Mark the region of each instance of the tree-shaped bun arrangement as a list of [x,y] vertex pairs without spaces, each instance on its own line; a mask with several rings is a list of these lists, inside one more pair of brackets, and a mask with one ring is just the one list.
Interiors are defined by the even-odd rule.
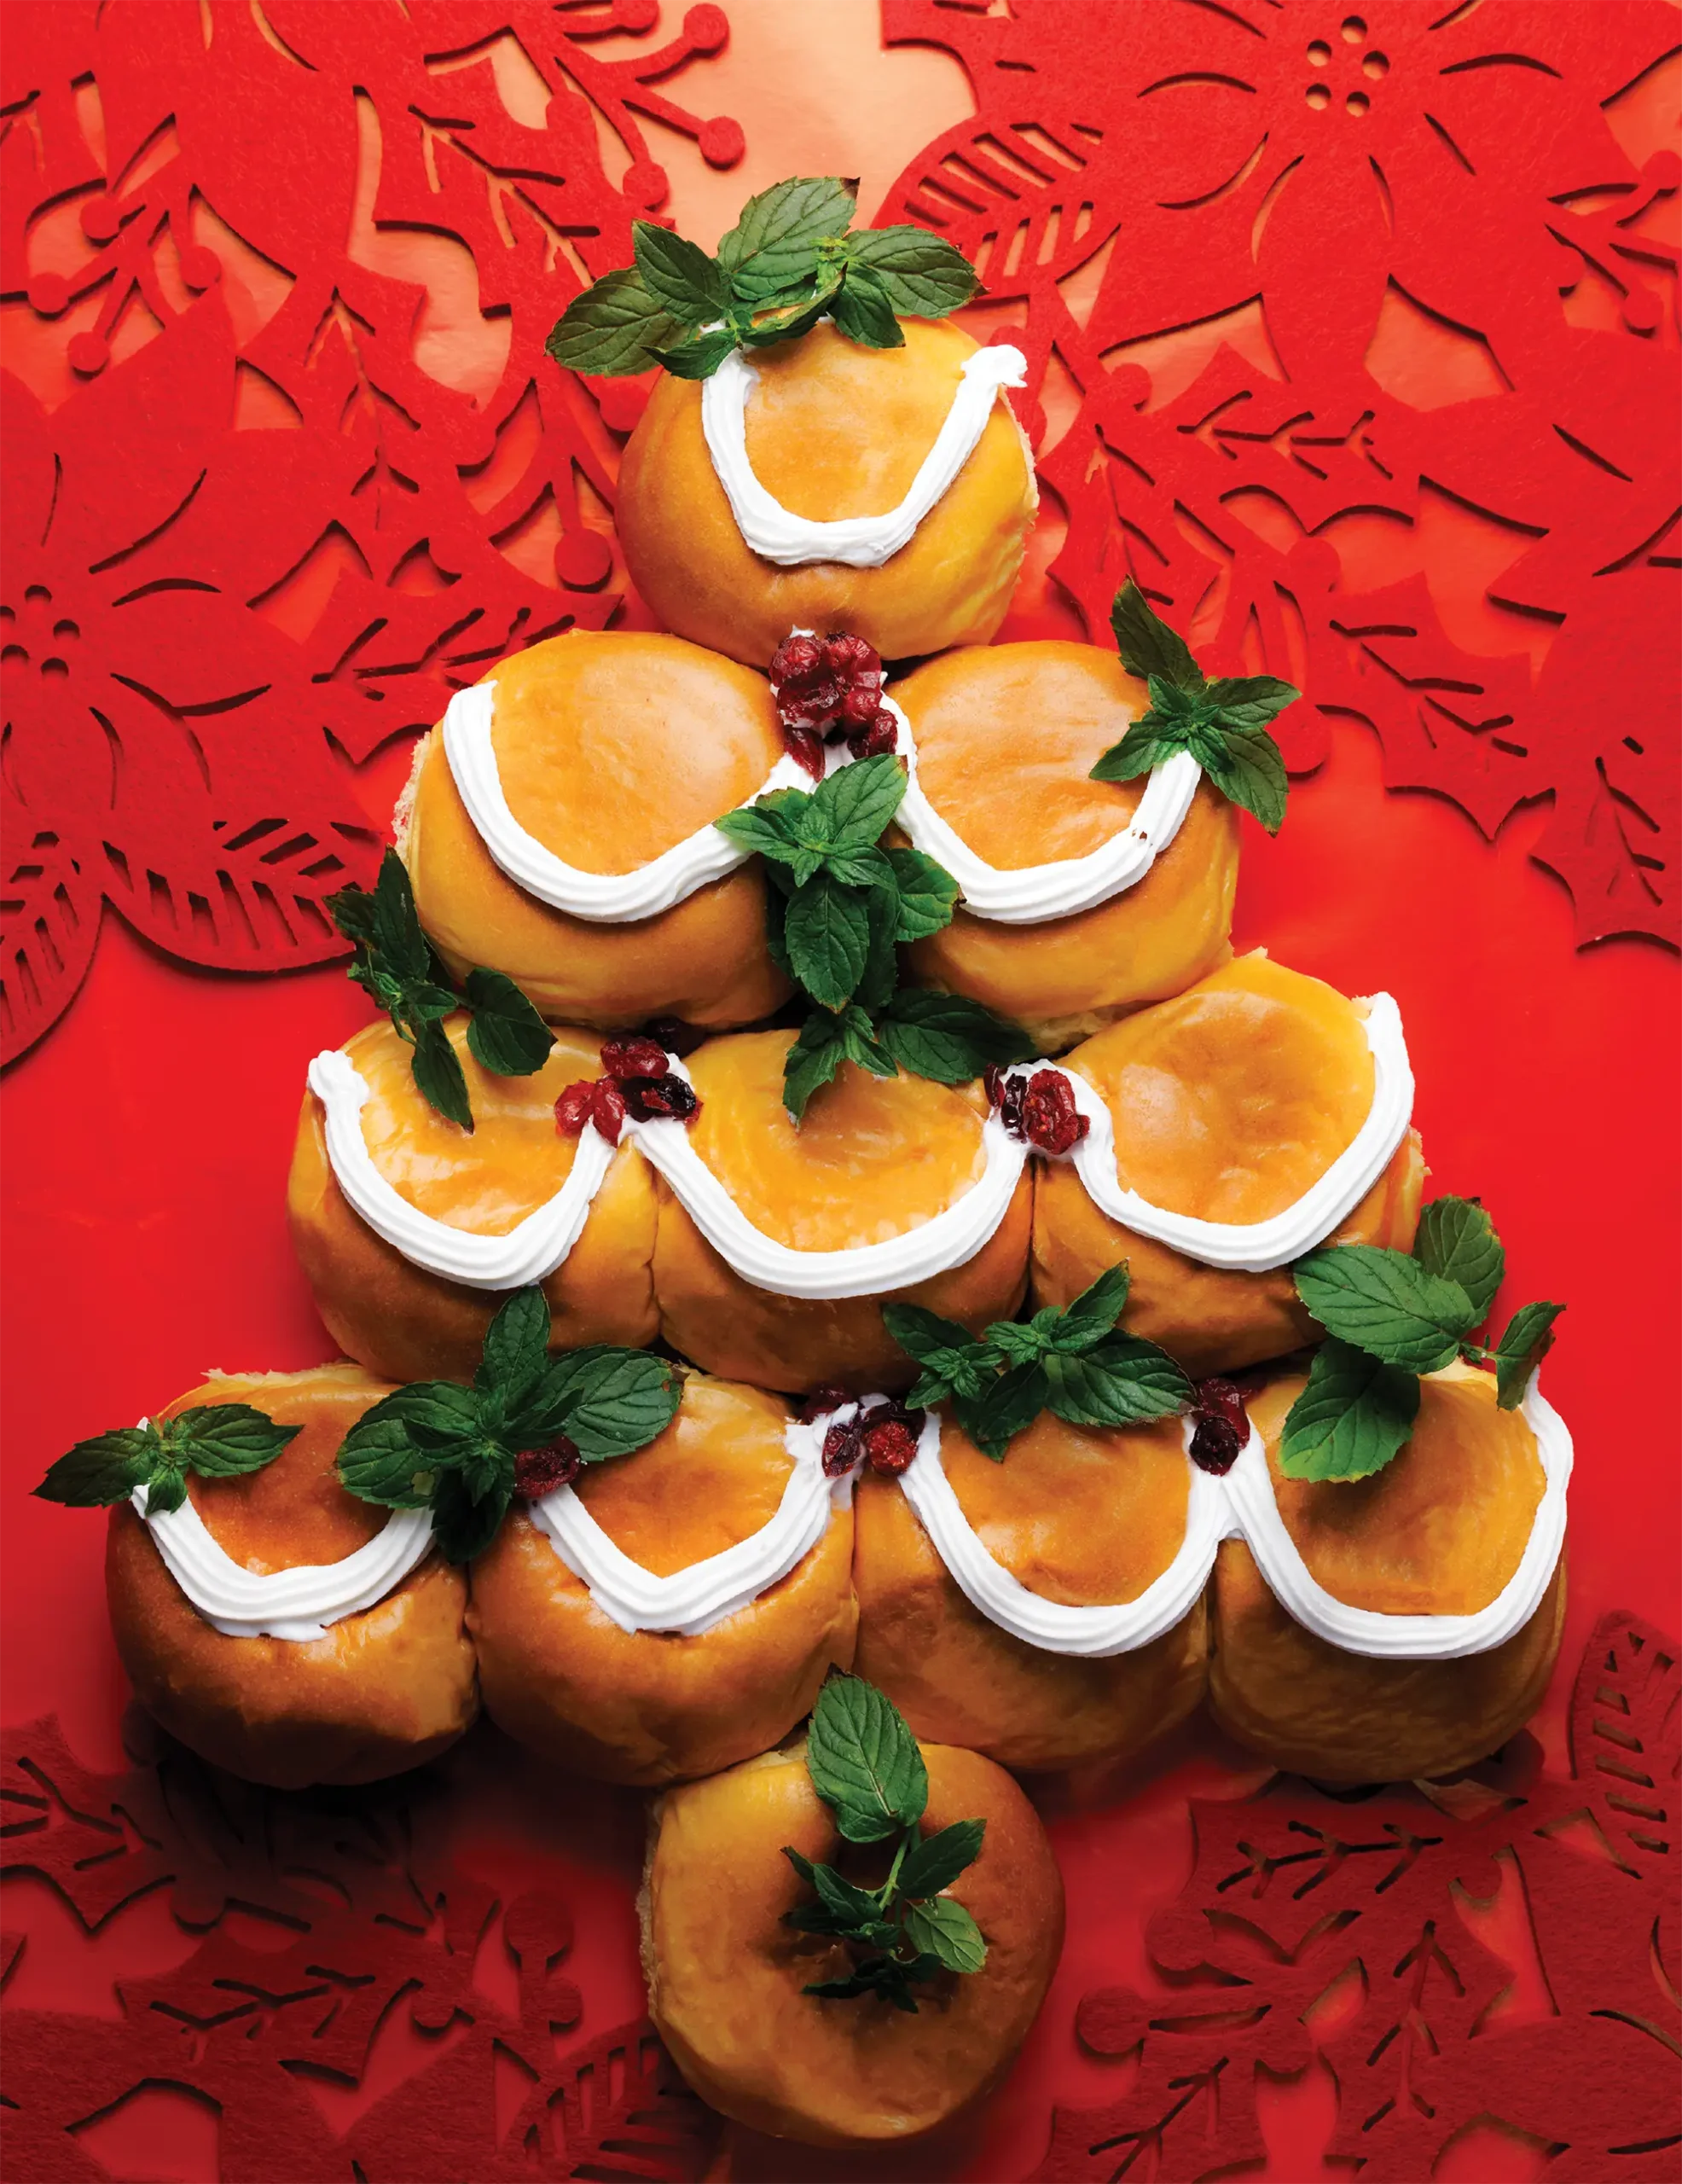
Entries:
[[1004,617],[1037,502],[1030,456],[1001,389],[1022,382],[1023,360],[1013,349],[981,350],[946,317],[977,291],[975,272],[950,245],[918,229],[855,229],[855,188],[836,177],[793,178],[751,199],[714,256],[648,221],[635,224],[635,265],[608,273],[571,304],[549,342],[557,361],[589,376],[661,371],[622,462],[617,513],[620,538],[635,587],[664,626],[681,636],[761,667],[791,628],[847,629],[896,659],[989,639]]

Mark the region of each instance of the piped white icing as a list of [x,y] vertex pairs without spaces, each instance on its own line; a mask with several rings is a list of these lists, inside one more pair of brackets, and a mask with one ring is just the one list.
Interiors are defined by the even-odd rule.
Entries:
[[701,386],[701,421],[709,455],[743,539],[753,554],[783,567],[824,561],[856,568],[879,567],[908,543],[919,525],[954,483],[982,436],[1000,388],[1026,384],[1026,358],[1019,350],[1003,344],[979,349],[964,362],[951,405],[907,493],[896,508],[878,514],[819,520],[795,515],[775,499],[753,473],[746,447],[746,410],[758,375],[740,350],[733,351]]
[[1546,1484],[1517,1569],[1493,1603],[1468,1615],[1407,1615],[1357,1609],[1338,1600],[1312,1578],[1279,1513],[1263,1444],[1254,1427],[1232,1471],[1223,1478],[1204,1472],[1189,1457],[1194,1422],[1187,1418],[1183,1431],[1190,1478],[1186,1536],[1170,1565],[1131,1603],[1079,1606],[1051,1601],[1029,1589],[988,1552],[966,1517],[939,1461],[939,1414],[929,1414],[914,1460],[898,1482],[945,1566],[972,1606],[999,1628],[1038,1650],[1080,1658],[1105,1658],[1137,1650],[1170,1629],[1188,1612],[1206,1584],[1222,1538],[1243,1539],[1281,1606],[1303,1628],[1339,1649],[1376,1658],[1449,1659],[1490,1651],[1521,1629],[1540,1606],[1563,1549],[1573,1449],[1569,1433],[1533,1379],[1520,1410],[1535,1437]]
[[171,1577],[199,1614],[218,1631],[233,1637],[267,1636],[296,1643],[323,1639],[329,1626],[373,1606],[400,1584],[429,1553],[432,1539],[430,1513],[425,1510],[393,1511],[378,1534],[349,1555],[332,1564],[299,1565],[267,1575],[251,1572],[229,1557],[209,1531],[189,1496],[171,1512],[148,1514],[145,1484],[136,1487],[131,1498]]
[[[631,923],[658,915],[746,863],[747,856],[710,822],[637,869],[624,874],[593,874],[567,863],[528,831],[512,813],[501,779],[492,737],[496,684],[489,681],[455,693],[446,711],[442,732],[445,756],[465,809],[494,862],[522,889],[548,905],[584,922]],[[779,758],[752,803],[775,789],[811,787],[810,777],[791,755]]]
[[580,1135],[572,1167],[558,1193],[505,1235],[482,1235],[453,1227],[421,1212],[381,1176],[367,1148],[360,1117],[371,1089],[346,1054],[332,1048],[318,1054],[309,1066],[308,1085],[322,1104],[328,1159],[343,1194],[362,1221],[413,1264],[469,1287],[502,1292],[542,1281],[566,1259],[581,1232],[615,1150],[588,1124]]
[[885,694],[882,701],[899,726],[898,753],[908,762],[908,787],[896,821],[919,850],[937,860],[959,884],[966,910],[983,920],[1009,925],[1034,924],[1077,914],[1106,902],[1138,883],[1177,834],[1191,808],[1201,773],[1190,752],[1179,752],[1152,770],[1133,818],[1109,841],[1084,856],[1012,869],[997,868],[981,858],[936,811],[920,787],[914,733],[902,706]]
[[[1113,1121],[1108,1106],[1091,1084],[1073,1068],[1062,1068],[1080,1112],[1091,1123],[1089,1131],[1068,1156],[1096,1208],[1116,1223],[1214,1268],[1260,1273],[1289,1264],[1333,1232],[1377,1183],[1407,1132],[1412,1110],[1414,1083],[1398,1008],[1389,995],[1372,996],[1362,1023],[1375,1067],[1372,1106],[1355,1136],[1302,1197],[1284,1211],[1257,1223],[1221,1223],[1172,1212],[1122,1187],[1117,1175]],[[1028,1077],[1048,1064],[1021,1065],[1009,1073]]]
[[836,1418],[850,1414],[851,1407],[811,1425],[791,1420],[784,1438],[793,1463],[776,1513],[764,1526],[730,1548],[662,1578],[627,1556],[594,1520],[571,1485],[565,1485],[529,1506],[528,1513],[567,1567],[587,1586],[596,1606],[624,1630],[698,1635],[749,1604],[792,1571],[823,1537],[833,1510],[851,1506],[852,1474],[832,1481],[822,1472],[821,1455],[825,1430]]

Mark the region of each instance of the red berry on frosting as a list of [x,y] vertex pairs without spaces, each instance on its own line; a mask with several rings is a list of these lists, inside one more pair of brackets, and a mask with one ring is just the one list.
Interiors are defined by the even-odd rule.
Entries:
[[846,1391],[832,1384],[820,1385],[802,1401],[798,1414],[801,1423],[809,1424],[847,1405],[854,1399]]
[[811,634],[792,632],[775,650],[770,661],[769,676],[772,684],[779,688],[797,678],[809,677],[822,669],[824,653],[821,642]]
[[563,1434],[549,1443],[516,1454],[514,1467],[514,1492],[528,1502],[539,1499],[576,1478],[583,1468],[583,1460],[575,1443]]
[[625,1039],[609,1040],[602,1045],[600,1060],[603,1074],[616,1080],[629,1077],[661,1077],[668,1072],[668,1052],[650,1037],[638,1036]]
[[[1072,1089],[1063,1072],[1044,1068],[1028,1078],[1020,1107],[1020,1135],[1040,1151],[1056,1156],[1066,1153],[1088,1134],[1090,1120],[1077,1110]],[[1012,1117],[1006,1113],[1006,1127],[1011,1125]]]
[[593,1079],[583,1079],[568,1085],[555,1102],[555,1121],[558,1132],[568,1136],[578,1136],[592,1116],[596,1085]]
[[856,1420],[829,1426],[825,1437],[821,1460],[823,1472],[829,1478],[839,1478],[852,1469],[862,1453],[861,1436]]
[[1223,1415],[1213,1413],[1199,1417],[1194,1429],[1189,1454],[1200,1468],[1216,1475],[1223,1475],[1230,1470],[1243,1446],[1243,1438],[1229,1420]]
[[628,1112],[635,1119],[645,1121],[658,1118],[673,1118],[687,1121],[699,1112],[701,1102],[689,1083],[672,1072],[654,1076],[628,1077],[618,1081],[618,1088]]
[[591,1119],[598,1133],[611,1144],[618,1145],[626,1113],[626,1101],[618,1086],[609,1080],[600,1080],[593,1088]]
[[882,671],[880,655],[866,640],[850,632],[834,632],[824,638],[822,648],[824,667],[829,675],[839,681],[856,682],[868,676],[879,679]]
[[894,752],[897,746],[898,726],[893,715],[883,708],[875,712],[867,726],[848,737],[849,746],[856,758],[861,759]]
[[908,1424],[897,1418],[867,1426],[862,1436],[865,1454],[873,1470],[885,1475],[898,1476],[907,1469],[917,1452],[918,1437]]

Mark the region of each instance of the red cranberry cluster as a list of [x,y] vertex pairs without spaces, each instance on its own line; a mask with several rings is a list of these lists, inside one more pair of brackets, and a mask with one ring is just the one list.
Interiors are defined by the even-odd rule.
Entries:
[[823,778],[825,741],[844,740],[856,758],[894,752],[897,739],[896,723],[880,701],[884,675],[879,654],[864,639],[844,632],[823,636],[794,631],[778,647],[770,664],[769,675],[787,748],[815,780]]
[[1214,1376],[1197,1384],[1192,1416],[1196,1421],[1190,1451],[1192,1460],[1204,1470],[1221,1476],[1228,1472],[1248,1439],[1250,1427],[1241,1391],[1231,1380]]
[[[903,1472],[914,1457],[924,1422],[924,1413],[908,1409],[896,1400],[883,1399],[857,1411],[850,1420],[830,1426],[825,1435],[821,1465],[826,1477],[839,1478],[863,1461],[879,1474],[895,1477]],[[802,1422],[811,1423],[855,1400],[843,1389],[827,1385],[815,1391],[800,1408]]]
[[1070,1083],[1063,1073],[1052,1068],[1041,1069],[1027,1078],[1005,1076],[997,1067],[989,1066],[983,1074],[983,1085],[1008,1134],[1047,1154],[1064,1155],[1089,1133],[1090,1119],[1078,1111]]
[[563,1135],[577,1136],[589,1122],[609,1143],[617,1145],[627,1115],[640,1121],[665,1116],[688,1121],[699,1110],[700,1103],[692,1087],[669,1069],[668,1048],[647,1036],[605,1042],[601,1050],[602,1074],[596,1079],[578,1080],[567,1086],[555,1103],[556,1130]]
[[552,1442],[535,1449],[519,1452],[515,1458],[514,1492],[525,1501],[536,1501],[576,1478],[583,1468],[583,1460],[575,1443],[563,1434]]

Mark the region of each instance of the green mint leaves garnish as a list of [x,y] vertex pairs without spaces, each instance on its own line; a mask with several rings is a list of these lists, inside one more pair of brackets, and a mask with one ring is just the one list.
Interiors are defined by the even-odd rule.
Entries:
[[1218,791],[1254,815],[1271,835],[1278,833],[1285,815],[1288,787],[1283,758],[1267,723],[1302,695],[1293,686],[1272,676],[1206,679],[1182,638],[1156,614],[1130,578],[1116,595],[1111,618],[1124,668],[1147,682],[1151,706],[1092,768],[1091,779],[1121,782],[1146,773],[1180,751],[1188,751]]
[[850,1843],[874,1845],[897,1839],[886,1881],[874,1891],[859,1886],[830,1865],[815,1863],[787,1845],[784,1853],[817,1898],[786,1914],[786,1923],[799,1931],[838,1938],[860,1952],[850,1975],[808,1985],[805,1993],[839,2000],[872,1994],[912,2014],[919,2007],[914,1988],[944,1970],[971,1974],[985,1965],[987,1944],[968,1909],[942,1892],[977,1859],[983,1844],[985,1821],[964,1820],[925,1837],[919,1826],[927,1803],[928,1780],[924,1758],[902,1716],[879,1689],[854,1676],[836,1675],[825,1684],[814,1710],[805,1754],[813,1788],[833,1812],[839,1833]]
[[1356,1479],[1371,1476],[1389,1462],[1412,1435],[1420,1402],[1419,1378],[1456,1360],[1495,1367],[1499,1407],[1517,1409],[1552,1339],[1552,1325],[1564,1307],[1544,1301],[1522,1308],[1492,1348],[1471,1339],[1487,1316],[1505,1274],[1505,1253],[1486,1212],[1476,1201],[1446,1196],[1423,1208],[1412,1254],[1366,1246],[1324,1246],[1308,1254],[1292,1269],[1298,1296],[1329,1336],[1315,1354],[1307,1385],[1286,1418],[1279,1461],[1285,1476],[1308,1480]]
[[442,1020],[461,1008],[468,1012],[467,1043],[473,1055],[488,1072],[502,1076],[530,1075],[542,1067],[554,1045],[553,1035],[533,1004],[504,973],[481,967],[468,972],[464,998],[453,990],[447,972],[420,927],[408,871],[395,851],[387,849],[373,892],[352,885],[328,897],[326,904],[341,933],[356,945],[356,956],[347,975],[363,988],[413,1049],[412,1069],[415,1083],[432,1108],[471,1133],[473,1124],[464,1072]]
[[900,317],[941,318],[969,301],[980,286],[975,270],[952,245],[914,226],[849,233],[856,209],[855,187],[834,177],[786,180],[751,200],[714,258],[687,240],[647,221],[633,222],[635,266],[610,272],[575,298],[548,338],[548,351],[561,365],[589,375],[634,375],[658,364],[680,378],[708,379],[733,349],[759,347],[805,334],[826,314],[846,338],[873,349],[904,346]]
[[939,863],[914,849],[879,845],[906,792],[907,776],[897,759],[882,753],[842,767],[810,790],[775,791],[714,822],[737,847],[763,858],[768,880],[768,944],[774,958],[816,1004],[788,1058],[785,1076],[785,1106],[798,1123],[814,1091],[830,1083],[848,1060],[884,1078],[905,1070],[951,1085],[971,1081],[988,1065],[1027,1060],[1034,1049],[1025,1033],[977,1002],[940,992],[898,990],[898,946],[928,936],[949,924],[960,891]]
[[372,1407],[347,1433],[336,1458],[339,1480],[358,1499],[395,1509],[430,1507],[440,1551],[451,1562],[468,1561],[491,1544],[515,1491],[519,1457],[562,1445],[568,1458],[588,1465],[643,1448],[669,1425],[681,1403],[681,1381],[669,1362],[640,1350],[598,1345],[552,1356],[548,1350],[550,1310],[540,1287],[518,1291],[502,1306],[489,1328],[472,1389],[444,1381],[406,1385]]
[[1011,1439],[1045,1410],[1075,1426],[1115,1428],[1143,1423],[1183,1412],[1194,1400],[1191,1383],[1176,1362],[1156,1345],[1116,1330],[1130,1284],[1125,1263],[1109,1269],[1065,1308],[1045,1307],[1026,1322],[995,1322],[977,1341],[963,1327],[915,1304],[889,1304],[882,1310],[890,1336],[922,1368],[906,1401],[908,1408],[948,1408],[977,1448],[994,1461],[1002,1461]]
[[106,1507],[127,1500],[139,1485],[148,1488],[148,1514],[165,1514],[183,1505],[188,1472],[210,1479],[247,1476],[273,1461],[302,1429],[279,1424],[250,1404],[226,1403],[194,1406],[164,1421],[113,1430],[79,1442],[51,1466],[35,1494],[46,1500],[72,1507]]

